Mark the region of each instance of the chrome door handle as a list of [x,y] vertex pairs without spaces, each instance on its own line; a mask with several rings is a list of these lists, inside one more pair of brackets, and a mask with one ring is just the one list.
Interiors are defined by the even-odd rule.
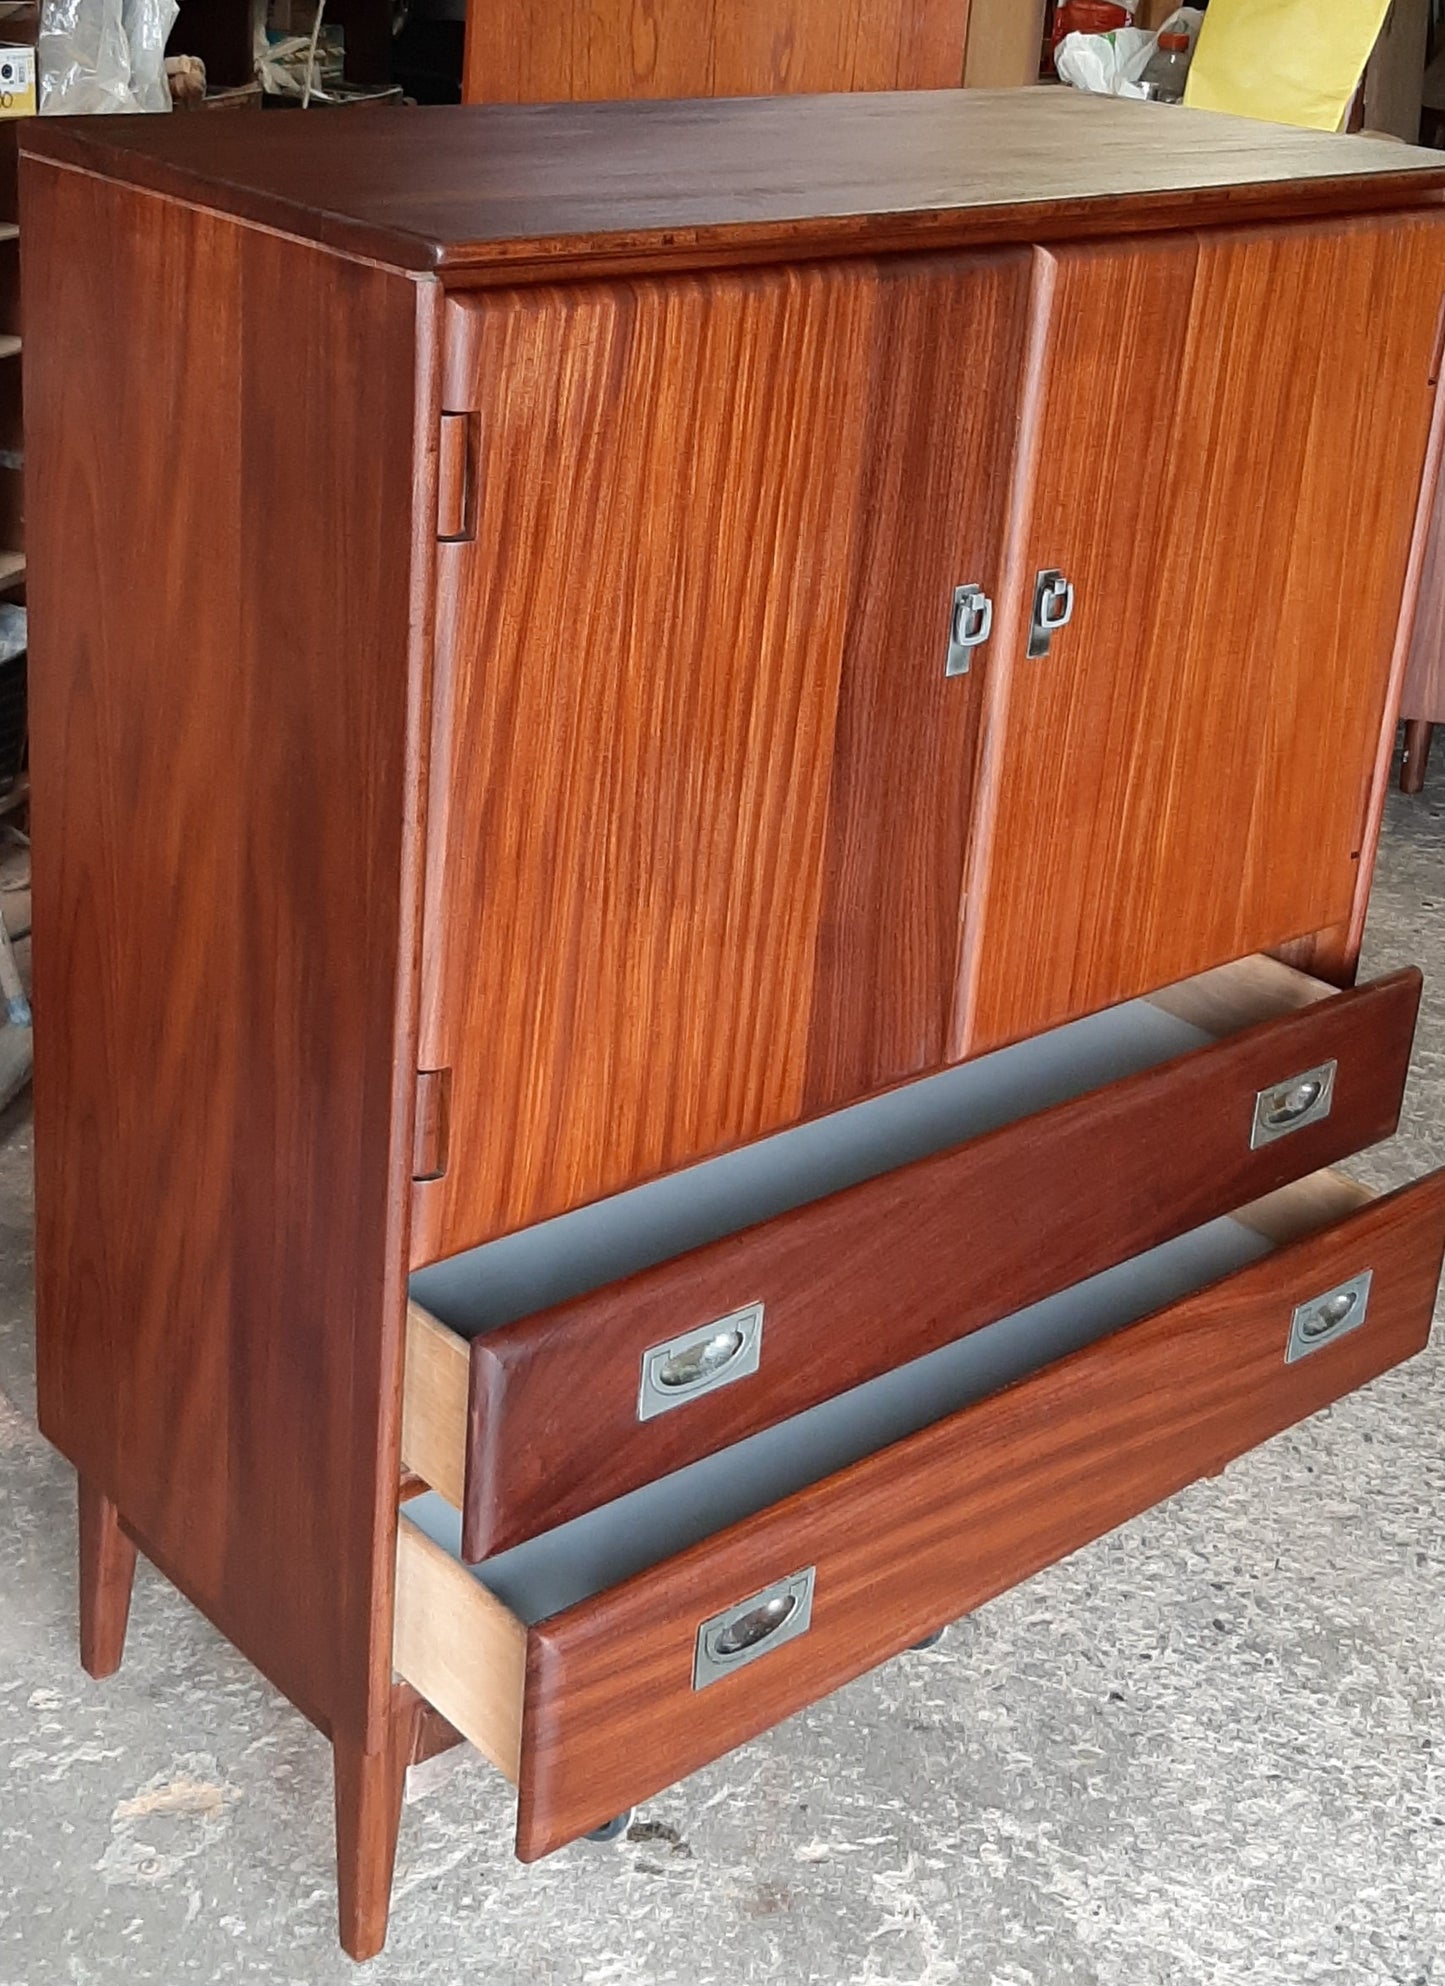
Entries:
[[968,672],[972,651],[982,646],[991,634],[994,612],[993,601],[980,585],[968,584],[955,588],[951,613],[945,676],[958,676]]
[[1072,620],[1075,603],[1075,588],[1059,569],[1043,569],[1037,575],[1027,654],[1032,660],[1049,656],[1052,637]]

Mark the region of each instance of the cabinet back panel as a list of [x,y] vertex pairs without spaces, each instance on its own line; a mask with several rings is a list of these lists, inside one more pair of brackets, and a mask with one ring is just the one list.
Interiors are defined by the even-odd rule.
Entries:
[[448,394],[464,396],[476,419],[475,542],[440,547],[437,717],[430,833],[422,1065],[452,1068],[448,1173],[416,1188],[416,1262],[595,1199],[940,1063],[946,1054],[981,671],[948,680],[943,671],[953,587],[991,578],[1002,536],[1013,383],[1026,306],[1028,256],[1011,253],[519,291],[453,305]]
[[1021,572],[1061,567],[1078,589],[1075,617],[1042,660],[1025,659],[1030,588],[991,679],[991,762],[985,774],[958,1042],[971,1053],[1348,918],[1432,405],[1429,371],[1445,273],[1445,218],[1421,216],[1062,251],[1055,256],[1041,379],[1031,513],[1022,528]]

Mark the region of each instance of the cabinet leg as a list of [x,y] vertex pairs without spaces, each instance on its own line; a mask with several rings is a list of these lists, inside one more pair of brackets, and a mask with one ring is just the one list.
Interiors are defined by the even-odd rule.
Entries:
[[333,1743],[340,1940],[350,1957],[362,1962],[379,1954],[385,1942],[407,1768],[462,1740],[452,1728],[406,1684],[393,1688],[386,1740],[377,1752],[365,1753],[342,1740]]
[[121,1529],[116,1506],[82,1476],[78,1481],[80,1654],[83,1667],[95,1679],[106,1679],[118,1669],[123,1655],[136,1559],[136,1547]]
[[1432,721],[1423,719],[1406,719],[1404,753],[1400,775],[1400,789],[1407,794],[1416,794],[1422,790],[1428,764],[1434,726]]

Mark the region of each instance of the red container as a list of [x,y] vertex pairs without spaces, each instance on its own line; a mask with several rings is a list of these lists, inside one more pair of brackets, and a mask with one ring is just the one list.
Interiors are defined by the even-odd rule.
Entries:
[[1055,11],[1050,41],[1050,62],[1054,50],[1065,35],[1072,32],[1103,33],[1133,25],[1133,15],[1130,9],[1107,0],[1062,0]]

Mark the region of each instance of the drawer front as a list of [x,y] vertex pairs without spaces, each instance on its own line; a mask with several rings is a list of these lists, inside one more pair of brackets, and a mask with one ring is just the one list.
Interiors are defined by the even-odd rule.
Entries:
[[[420,1470],[454,1501],[464,1477],[464,1554],[477,1561],[820,1402],[1391,1134],[1397,1121],[1419,997],[1419,975],[1411,970],[1306,1008],[845,1191],[474,1340],[465,1431],[458,1411],[447,1482],[436,1468]],[[1282,1137],[1261,1126],[1260,1094],[1334,1063],[1330,1108]],[[676,1406],[649,1377],[676,1351],[686,1378],[690,1351],[742,1334],[734,1382],[675,1388]]]
[[[530,1630],[520,1748],[518,1854],[532,1860],[650,1796],[1036,1572],[1418,1351],[1427,1339],[1445,1241],[1445,1172],[1361,1211],[895,1445]],[[717,1675],[718,1630],[776,1588],[794,1598],[789,1624],[806,1608],[807,1625],[740,1664],[730,1651],[767,1621],[725,1639]],[[1364,1321],[1300,1356],[1300,1339],[1319,1327],[1318,1305],[1369,1275]]]

